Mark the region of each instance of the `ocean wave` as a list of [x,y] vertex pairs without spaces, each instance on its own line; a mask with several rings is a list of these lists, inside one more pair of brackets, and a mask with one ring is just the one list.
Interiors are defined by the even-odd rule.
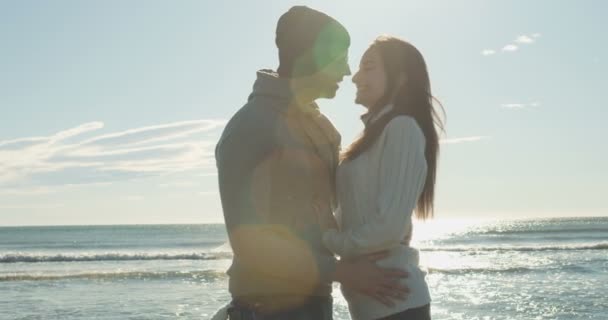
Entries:
[[535,272],[563,272],[586,273],[590,273],[597,272],[590,268],[585,266],[570,264],[572,265],[554,265],[550,266],[528,267],[518,266],[520,267],[510,267],[498,268],[494,267],[482,268],[484,267],[476,268],[438,268],[430,267],[427,269],[430,274],[449,274],[453,275],[474,274],[493,274],[497,273],[506,274],[515,274]]
[[577,234],[581,233],[585,234],[592,233],[604,233],[608,232],[608,227],[589,227],[585,228],[561,228],[540,230],[536,229],[525,229],[521,230],[507,229],[502,230],[498,229],[483,231],[473,231],[469,234],[484,235],[511,235],[534,234],[553,234],[558,233],[573,234],[571,233]]
[[[122,253],[118,252],[102,253],[47,254],[33,253],[16,253],[0,254],[0,264],[7,263],[32,263],[65,262],[84,262],[107,261],[129,261],[152,260],[215,260],[228,259],[232,258],[232,253],[225,250],[219,250],[215,249],[208,252],[178,253]],[[444,246],[422,247],[418,248],[423,252],[466,252],[472,253],[479,252],[531,252],[554,251],[572,251],[595,250],[608,250],[608,243],[600,243],[596,244],[568,245],[528,246]]]
[[189,271],[185,272],[179,271],[155,272],[141,272],[137,271],[129,272],[95,272],[64,274],[24,274],[0,275],[0,282],[17,281],[44,281],[65,280],[74,279],[97,280],[133,279],[140,280],[150,280],[177,279],[201,281],[206,282],[225,279],[227,276],[225,272],[214,270],[205,270],[203,271]]
[[461,268],[457,269],[443,268],[432,268],[428,268],[429,274],[433,274],[437,273],[442,274],[451,274],[455,275],[468,274],[476,273],[474,274],[491,273],[523,273],[532,271],[535,269],[524,267],[515,267],[499,269],[495,268]]
[[545,246],[493,246],[489,247],[471,246],[445,247],[437,246],[439,247],[420,248],[421,251],[436,251],[459,252],[498,251],[520,251],[524,252],[529,251],[566,251],[589,250],[608,250],[608,243],[601,243],[597,244],[573,245],[565,245],[559,246],[555,245]]
[[89,254],[53,254],[49,255],[41,254],[34,254],[20,253],[0,255],[0,263],[17,263],[21,262],[28,263],[55,262],[78,262],[101,261],[126,261],[149,260],[209,260],[228,259],[233,255],[227,252],[209,252],[207,253],[180,253],[176,254],[164,253],[111,253]]

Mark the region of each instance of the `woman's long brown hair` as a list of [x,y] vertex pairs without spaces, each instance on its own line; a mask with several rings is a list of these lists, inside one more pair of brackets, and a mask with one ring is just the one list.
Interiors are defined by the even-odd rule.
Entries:
[[[406,115],[414,118],[424,134],[426,142],[425,151],[425,157],[428,169],[425,184],[415,210],[416,218],[425,219],[432,217],[434,213],[434,201],[437,166],[439,151],[439,142],[438,129],[444,130],[443,122],[434,106],[435,101],[443,109],[441,103],[432,96],[430,81],[425,61],[419,50],[409,43],[398,38],[387,36],[381,36],[375,40],[370,49],[377,50],[382,60],[387,77],[387,89],[384,96],[369,112],[371,117],[385,105],[392,103],[392,110],[366,127],[358,139],[350,145],[342,155],[342,161],[352,160],[370,147],[382,133],[386,125],[395,117],[399,115]],[[405,82],[399,80],[405,75]]]

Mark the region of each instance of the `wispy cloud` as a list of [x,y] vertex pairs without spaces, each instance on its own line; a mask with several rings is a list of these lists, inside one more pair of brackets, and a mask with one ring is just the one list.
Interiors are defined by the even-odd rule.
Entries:
[[538,102],[534,102],[530,103],[509,103],[501,104],[501,108],[509,109],[514,110],[520,110],[528,108],[535,108],[540,106],[540,103]]
[[518,46],[516,45],[511,44],[504,46],[502,49],[502,51],[509,52],[513,52],[518,50]]
[[515,40],[516,43],[529,44],[535,42],[535,40],[531,37],[527,35],[520,35],[522,36],[518,36]]
[[219,194],[219,192],[217,191],[201,191],[203,192],[199,192],[198,195],[203,196],[218,196]]
[[[62,184],[64,185],[46,186],[29,186],[25,188],[21,187],[9,188],[4,187],[0,187],[0,196],[23,196],[42,195],[46,195],[59,192],[64,192],[73,190],[75,188],[81,188],[84,186],[81,184]],[[86,184],[86,187],[99,187],[108,186],[112,184],[109,182],[102,182],[98,183],[92,183]]]
[[[504,53],[513,53],[518,51],[524,45],[529,45],[533,44],[541,37],[541,33],[533,33],[531,34],[525,34],[517,36],[512,42],[507,44],[503,45],[500,51]],[[496,54],[497,50],[489,48],[484,49],[480,52],[484,56],[490,56]]]
[[443,139],[439,142],[442,144],[456,144],[472,142],[476,142],[484,140],[487,140],[491,138],[490,136],[468,136],[470,137],[451,138],[447,139]]
[[64,205],[60,204],[26,204],[24,205],[0,205],[0,210],[23,210],[42,209],[52,209],[64,207]]
[[119,132],[101,134],[90,136],[105,127],[102,122],[85,123],[45,137],[29,137],[0,141],[0,194],[45,193],[49,188],[73,185],[108,183],[142,177],[195,170],[212,174],[212,150],[215,140],[203,135],[216,131],[224,125],[225,121],[217,120],[195,120],[135,128]]
[[497,52],[495,50],[489,49],[484,49],[486,50],[482,50],[481,54],[485,56],[493,55]]
[[178,182],[163,183],[159,184],[158,187],[163,188],[187,188],[197,186],[198,184],[194,182],[190,181],[176,181]]
[[217,172],[212,172],[208,173],[202,173],[195,176],[199,177],[217,177]]

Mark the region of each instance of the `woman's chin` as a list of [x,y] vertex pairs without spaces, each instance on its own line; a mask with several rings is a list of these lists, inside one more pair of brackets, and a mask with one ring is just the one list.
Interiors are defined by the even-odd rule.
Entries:
[[368,109],[369,109],[369,104],[363,99],[359,97],[356,97],[355,100],[355,104],[360,105]]
[[355,104],[361,105],[365,105],[363,104],[365,103],[363,98],[358,95],[356,95],[355,100]]

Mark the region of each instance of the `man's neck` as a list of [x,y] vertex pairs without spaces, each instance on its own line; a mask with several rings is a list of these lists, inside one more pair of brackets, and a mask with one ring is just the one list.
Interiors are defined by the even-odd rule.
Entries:
[[303,106],[308,105],[315,102],[320,96],[319,91],[316,87],[316,83],[312,77],[299,77],[297,78],[283,78],[289,81],[291,90],[293,94],[296,99],[296,103]]

